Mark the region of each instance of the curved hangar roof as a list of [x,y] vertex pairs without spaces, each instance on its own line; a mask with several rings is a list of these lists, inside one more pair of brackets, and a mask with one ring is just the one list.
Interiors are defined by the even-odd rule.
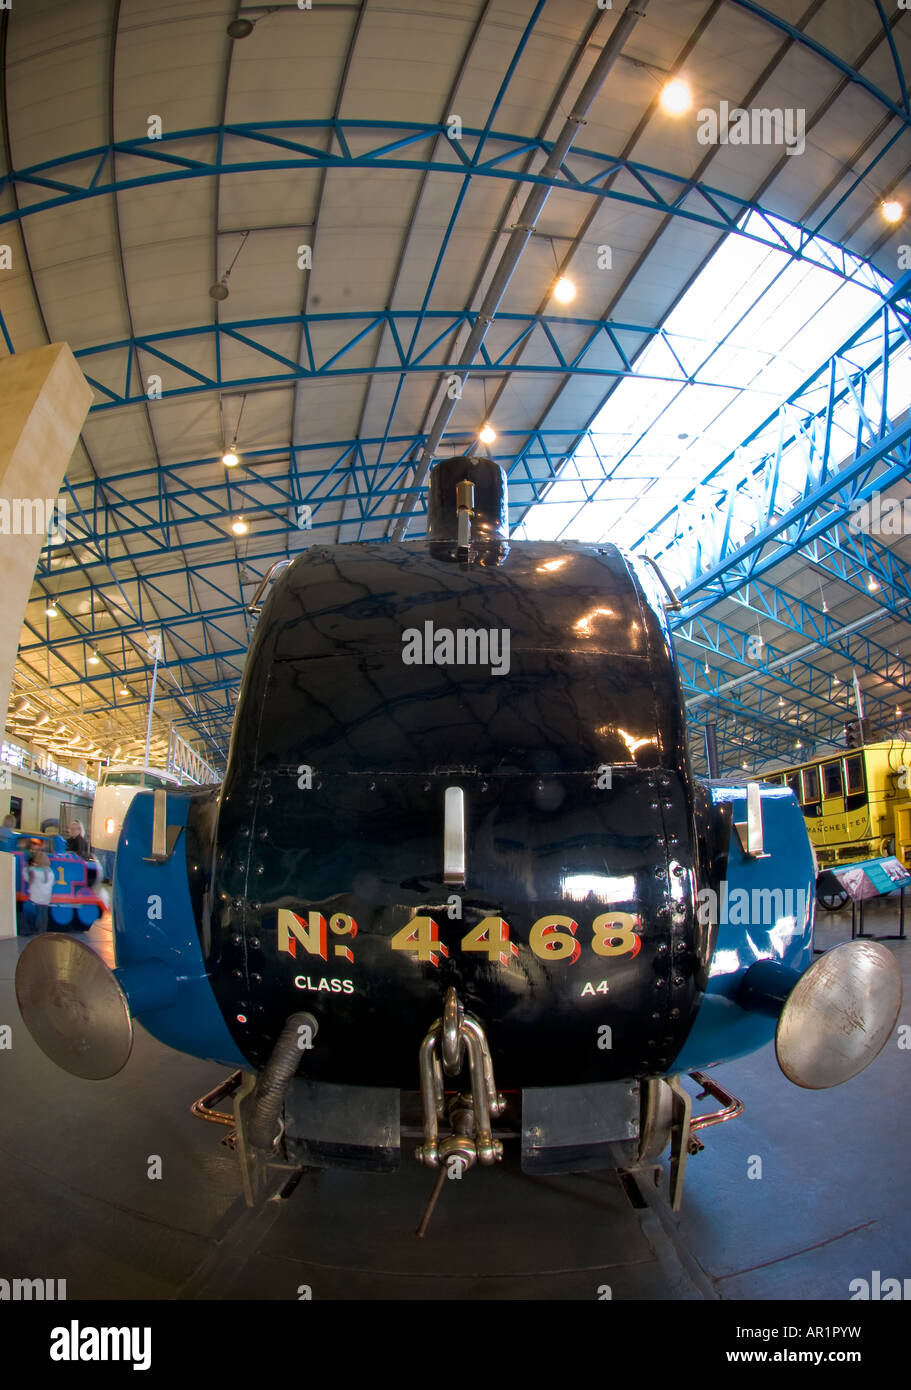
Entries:
[[[164,633],[154,727],[159,755],[169,723],[217,762],[224,750],[252,621],[246,608],[271,564],[310,543],[422,534],[427,454],[472,448],[487,415],[498,431],[490,452],[510,470],[513,526],[539,501],[611,393],[633,373],[673,307],[727,236],[796,256],[816,232],[897,278],[903,227],[883,221],[882,202],[907,192],[909,24],[902,9],[865,0],[652,0],[602,9],[585,0],[408,0],[259,7],[118,0],[33,0],[2,12],[2,238],[11,251],[0,277],[3,352],[68,340],[95,389],[95,402],[66,476],[67,540],[45,550],[23,634],[14,696],[66,723],[64,746],[127,755],[143,731],[156,634]],[[706,645],[713,694],[765,756],[787,743],[774,711],[748,715],[779,692],[772,669],[761,679],[719,643]],[[690,89],[687,110],[668,111],[661,91],[675,77]],[[576,299],[562,305],[553,293],[558,272],[573,277]],[[813,722],[831,733],[839,713],[820,699]],[[780,626],[781,653],[801,647],[800,632]],[[641,388],[686,371],[669,360]],[[753,628],[715,598],[737,632]],[[723,699],[726,679],[738,679],[737,698]],[[850,584],[832,604],[858,602]],[[832,264],[833,284],[852,272]],[[238,465],[221,462],[234,443]]]

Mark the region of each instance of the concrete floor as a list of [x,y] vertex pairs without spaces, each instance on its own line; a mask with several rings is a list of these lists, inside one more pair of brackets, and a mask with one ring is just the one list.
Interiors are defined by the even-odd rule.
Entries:
[[[682,1213],[671,1214],[659,1192],[637,1209],[613,1173],[545,1179],[523,1176],[515,1158],[447,1184],[425,1240],[413,1235],[431,1187],[431,1176],[409,1160],[395,1176],[319,1171],[304,1175],[292,1196],[250,1213],[242,1202],[237,1159],[221,1142],[225,1130],[192,1117],[188,1106],[225,1076],[223,1070],[170,1051],[137,1029],[133,1055],[121,1075],[101,1084],[63,1074],[35,1047],[18,1014],[12,980],[22,941],[0,942],[0,1023],[12,1024],[13,1048],[0,1053],[0,1278],[66,1278],[68,1299],[297,1299],[306,1285],[315,1299],[600,1299],[608,1285],[612,1299],[847,1299],[852,1278],[911,1276],[911,1213],[906,1161],[911,1143],[911,1111],[907,1103],[911,1055],[893,1039],[871,1068],[844,1087],[814,1094],[796,1089],[779,1072],[771,1048],[715,1070],[718,1079],[746,1102],[744,1117],[702,1134],[706,1150],[689,1160]],[[816,945],[829,946],[850,937],[850,911],[820,915]],[[867,913],[867,933],[896,931],[896,907],[888,902]],[[906,976],[903,1022],[911,1022],[911,943],[890,942]],[[110,920],[105,918],[86,938],[110,958]],[[147,1168],[153,1155],[161,1157],[162,1177],[150,1181]],[[747,1176],[757,1156],[762,1160],[762,1179]]]

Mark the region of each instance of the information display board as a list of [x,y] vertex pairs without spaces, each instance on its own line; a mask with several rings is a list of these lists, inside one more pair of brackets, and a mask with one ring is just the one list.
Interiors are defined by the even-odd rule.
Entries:
[[895,856],[875,859],[852,865],[838,865],[828,871],[848,894],[852,901],[861,901],[889,894],[911,884],[911,873]]
[[[897,857],[889,856],[846,865],[839,864],[820,871],[817,878],[816,891],[818,905],[830,911],[837,911],[850,900],[852,913],[852,940],[857,936],[864,936],[864,908],[865,902],[899,892],[899,931],[897,935],[882,935],[872,939],[883,940],[905,940],[904,909],[904,889],[911,884],[911,873]],[[821,953],[815,947],[814,953]]]

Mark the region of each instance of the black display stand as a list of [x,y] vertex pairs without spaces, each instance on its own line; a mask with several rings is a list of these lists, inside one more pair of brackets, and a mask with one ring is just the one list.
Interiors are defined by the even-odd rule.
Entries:
[[[905,884],[898,888],[899,896],[899,933],[874,936],[865,933],[863,928],[865,899],[852,900],[852,939],[863,937],[874,940],[906,940],[904,921],[904,898]],[[888,894],[883,894],[879,896],[888,896]]]

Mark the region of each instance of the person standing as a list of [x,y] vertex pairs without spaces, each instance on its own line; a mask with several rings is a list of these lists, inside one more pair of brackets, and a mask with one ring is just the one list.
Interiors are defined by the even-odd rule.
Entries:
[[48,926],[48,909],[51,902],[54,884],[54,873],[47,854],[37,851],[27,872],[28,880],[28,899],[25,905],[24,922],[27,934],[34,934],[46,931]]
[[90,856],[90,848],[84,830],[82,822],[74,820],[69,823],[69,837],[66,843],[67,850],[74,852],[82,858],[87,860]]
[[15,850],[17,842],[16,831],[16,822],[15,817],[11,814],[7,814],[3,820],[2,826],[0,826],[0,851],[7,851],[11,852]]

